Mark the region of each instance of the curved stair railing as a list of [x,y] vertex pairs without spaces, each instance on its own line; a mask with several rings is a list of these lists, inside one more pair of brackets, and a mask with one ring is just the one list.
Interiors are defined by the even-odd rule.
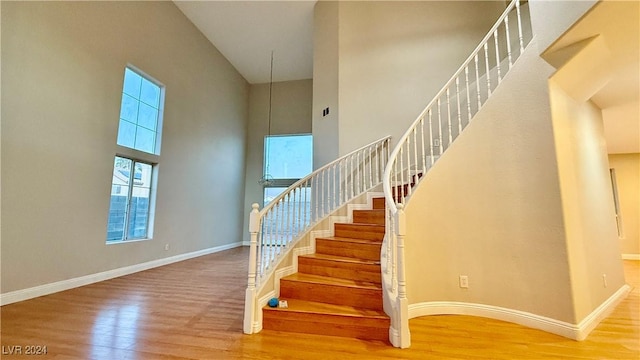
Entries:
[[257,203],[253,203],[249,221],[250,241],[250,253],[247,289],[245,299],[244,332],[248,334],[255,332],[256,326],[256,313],[260,311],[257,296],[265,282],[274,272],[278,264],[301,237],[317,223],[331,214],[332,212],[361,194],[379,185],[382,181],[383,172],[387,162],[390,150],[390,137],[387,136],[347,154],[316,170],[309,175],[293,184],[260,211]]
[[513,0],[480,43],[399,140],[391,154],[384,172],[383,183],[387,213],[387,232],[383,245],[383,255],[382,262],[386,312],[391,318],[390,340],[394,346],[404,348],[410,346],[410,336],[408,324],[408,303],[406,293],[404,255],[405,218],[403,210],[415,187],[448,147],[471,121],[473,117],[481,108],[522,53],[531,38],[530,24],[527,0]]

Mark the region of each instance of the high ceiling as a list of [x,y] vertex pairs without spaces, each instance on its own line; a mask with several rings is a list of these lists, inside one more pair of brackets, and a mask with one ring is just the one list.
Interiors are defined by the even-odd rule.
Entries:
[[[311,79],[313,71],[313,10],[317,0],[268,1],[264,0],[248,1],[233,0],[219,1],[192,1],[174,0],[175,4],[236,68],[250,84],[269,83],[271,51],[274,52],[273,81]],[[621,1],[607,0],[598,4],[548,49],[548,53],[574,43],[600,34],[605,38],[613,57],[610,81],[591,98],[603,111],[609,152],[640,152],[640,118],[638,106],[640,96],[639,25],[639,3],[635,1]]]
[[247,81],[252,84],[269,82],[271,52],[274,52],[273,81],[281,81],[311,79],[313,70],[313,10],[316,0],[278,1],[188,1],[174,0],[175,4],[208,39],[236,68]]

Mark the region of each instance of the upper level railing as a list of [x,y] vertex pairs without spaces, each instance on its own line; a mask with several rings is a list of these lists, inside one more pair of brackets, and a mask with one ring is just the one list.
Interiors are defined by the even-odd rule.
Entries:
[[[249,227],[251,237],[249,270],[246,305],[255,302],[255,290],[271,275],[282,258],[299,237],[315,224],[352,199],[380,184],[390,150],[390,137],[385,137],[341,157],[322,167],[295,183],[267,204],[262,210],[258,212],[258,204],[253,204]],[[251,333],[252,315],[246,312],[253,312],[255,307],[251,304],[251,309],[245,308],[245,332]]]
[[[399,140],[391,154],[384,173],[383,186],[386,202],[388,223],[383,265],[385,284],[385,289],[398,315],[402,311],[400,303],[406,301],[406,290],[404,286],[404,220],[398,216],[417,185],[428,171],[469,123],[487,100],[522,53],[531,36],[528,3],[523,0],[513,0],[479,44]],[[405,347],[407,339],[402,339],[404,329],[394,329],[400,333],[396,346]],[[408,319],[396,319],[399,326],[408,324]]]

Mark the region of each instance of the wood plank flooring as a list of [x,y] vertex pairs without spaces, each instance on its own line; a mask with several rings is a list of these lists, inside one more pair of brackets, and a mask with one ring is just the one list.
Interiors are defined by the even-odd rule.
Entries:
[[[255,335],[243,335],[242,330],[243,304],[247,270],[248,248],[238,248],[39,298],[0,307],[0,342],[4,359],[32,358],[39,359],[341,359],[640,359],[640,298],[639,285],[640,261],[625,261],[626,281],[634,287],[630,295],[591,334],[585,341],[578,342],[547,333],[500,321],[468,316],[429,316],[411,320],[412,348],[402,350],[393,348],[381,342],[315,335],[282,333],[267,330]],[[47,354],[39,356],[8,355],[9,350],[22,345],[23,353],[27,345],[47,346]]]

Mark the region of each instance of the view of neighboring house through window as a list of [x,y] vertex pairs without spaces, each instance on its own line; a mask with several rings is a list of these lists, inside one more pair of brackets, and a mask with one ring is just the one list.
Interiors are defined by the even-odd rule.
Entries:
[[[152,186],[155,167],[160,150],[160,145],[162,125],[162,113],[164,97],[164,89],[158,82],[139,71],[130,67],[125,67],[117,140],[118,145],[153,155],[154,162],[137,159],[123,155],[115,155],[111,188],[110,207],[107,228],[107,243],[129,240],[151,238],[151,234],[153,215],[152,206],[155,190]],[[121,153],[128,153],[130,150],[122,150]]]
[[116,156],[114,165],[108,227],[107,241],[118,241],[136,239],[144,239],[148,237],[148,229],[150,208],[152,169],[153,165],[122,157]]

